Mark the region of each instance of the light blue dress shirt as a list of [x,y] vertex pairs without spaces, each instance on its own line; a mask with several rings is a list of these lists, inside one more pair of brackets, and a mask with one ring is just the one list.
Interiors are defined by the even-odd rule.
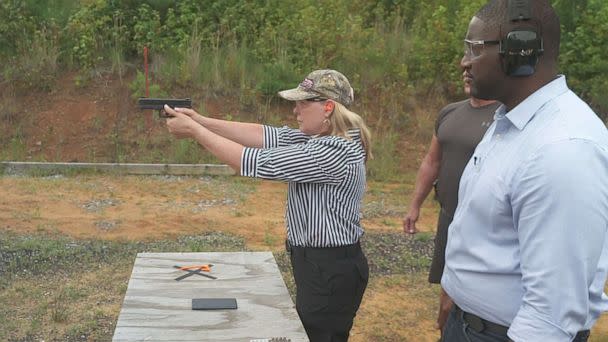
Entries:
[[565,77],[561,76],[534,93],[509,112],[502,106],[497,109],[494,122],[476,149],[461,178],[458,207],[453,221],[449,228],[445,267],[441,284],[457,305],[464,310],[496,323],[510,327],[508,334],[513,341],[571,341],[578,331],[591,328],[601,313],[608,310],[608,298],[603,292],[608,266],[608,130],[592,110],[567,87]]

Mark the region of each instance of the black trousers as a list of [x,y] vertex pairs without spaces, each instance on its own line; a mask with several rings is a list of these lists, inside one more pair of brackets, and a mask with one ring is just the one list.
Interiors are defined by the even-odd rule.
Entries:
[[453,219],[448,213],[441,209],[439,213],[436,233],[434,241],[434,247],[433,256],[429,272],[429,276],[428,279],[430,283],[440,284],[445,264],[445,253],[447,242],[448,228]]
[[289,247],[293,272],[297,289],[296,300],[296,309],[311,342],[328,342],[347,341],[353,324],[354,318],[359,307],[368,282],[369,272],[367,260],[358,243],[350,246],[326,248]]

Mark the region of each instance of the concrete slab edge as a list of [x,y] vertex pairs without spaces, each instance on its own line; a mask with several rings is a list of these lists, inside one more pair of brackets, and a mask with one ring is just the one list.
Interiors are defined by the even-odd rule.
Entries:
[[51,162],[20,162],[6,161],[0,163],[0,175],[40,175],[63,174],[92,173],[126,174],[139,175],[220,175],[224,176],[233,175],[236,173],[227,165],[219,164],[148,164],[126,163],[75,163],[59,162],[55,163]]

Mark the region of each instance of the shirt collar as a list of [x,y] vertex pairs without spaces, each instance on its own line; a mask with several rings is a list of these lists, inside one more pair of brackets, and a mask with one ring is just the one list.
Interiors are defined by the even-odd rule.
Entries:
[[529,96],[506,114],[506,107],[503,105],[497,109],[496,114],[498,115],[502,114],[506,116],[517,129],[522,130],[525,126],[544,105],[556,97],[568,91],[565,75],[560,75],[560,76],[539,89]]

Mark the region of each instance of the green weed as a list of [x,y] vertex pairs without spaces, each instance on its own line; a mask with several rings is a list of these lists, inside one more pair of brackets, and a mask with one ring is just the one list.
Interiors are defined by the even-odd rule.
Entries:
[[269,247],[274,247],[278,240],[278,237],[273,234],[271,228],[272,227],[267,227],[264,232],[264,236],[263,240],[265,245]]
[[399,180],[400,176],[399,169],[401,154],[397,153],[397,143],[401,135],[392,130],[384,131],[379,135],[380,130],[376,130],[377,133],[373,135],[372,148],[374,158],[368,162],[368,172],[371,180],[381,180],[385,181],[390,180]]

